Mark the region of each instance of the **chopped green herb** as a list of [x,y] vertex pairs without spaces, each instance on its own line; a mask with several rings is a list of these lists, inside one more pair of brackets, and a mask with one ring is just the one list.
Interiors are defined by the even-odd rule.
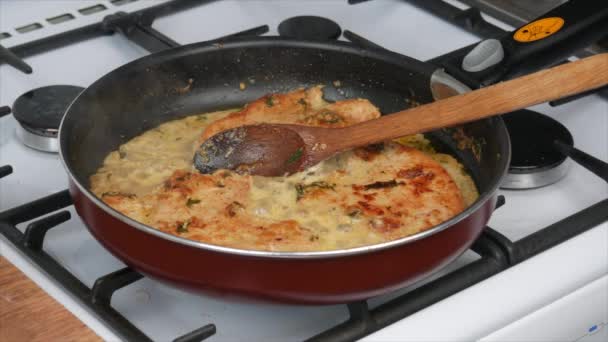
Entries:
[[380,181],[373,183],[365,185],[364,184],[364,188],[365,190],[376,189],[394,187],[398,185],[403,184],[402,182],[397,182],[394,180],[390,180],[392,181]]
[[313,242],[319,240],[319,236],[315,234],[313,236],[312,234],[309,238],[309,241]]
[[184,221],[183,223],[178,225],[176,229],[176,232],[181,234],[182,233],[188,232],[188,228],[191,222],[189,218],[188,220]]
[[309,189],[315,188],[320,189],[326,189],[335,190],[335,184],[331,184],[324,181],[316,181],[309,184],[301,184],[299,183],[295,185],[296,193],[297,197],[296,198],[297,201],[301,199],[306,193]]
[[300,160],[303,154],[303,149],[300,147],[287,159],[286,164],[291,164]]
[[273,107],[274,105],[274,101],[272,96],[268,96],[265,101],[266,106],[269,107]]
[[480,138],[478,139],[473,139],[473,141],[471,147],[471,151],[477,160],[480,161],[481,159],[483,145],[487,144],[484,138]]
[[328,189],[335,190],[335,184],[328,183],[324,181],[316,181],[309,184],[305,186],[308,187],[315,187],[324,189]]
[[207,119],[206,114],[200,114],[202,115],[198,115],[196,118],[197,121],[205,121]]
[[201,202],[201,200],[199,199],[188,198],[186,202],[186,206],[189,208],[193,207],[192,206]]
[[301,184],[296,184],[295,186],[297,198],[296,200],[298,201],[300,199],[305,195],[305,189],[303,185]]

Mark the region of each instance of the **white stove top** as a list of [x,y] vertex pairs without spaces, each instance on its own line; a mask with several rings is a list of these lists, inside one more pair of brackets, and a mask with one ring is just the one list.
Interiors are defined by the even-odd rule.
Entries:
[[[529,317],[541,322],[551,322],[546,307],[577,301],[583,288],[608,293],[608,224],[605,223],[571,240],[369,336],[368,340],[470,340],[475,339],[500,340],[545,336],[521,319]],[[475,42],[479,39],[402,1],[396,0],[377,0],[353,6],[348,6],[345,0],[289,1],[241,1],[223,0],[159,19],[154,24],[155,28],[182,44],[211,39],[267,23],[273,35],[281,20],[298,15],[320,15],[334,20],[344,29],[349,29],[391,50],[425,60]],[[218,332],[210,339],[220,341],[251,340],[269,341],[302,340],[341,322],[347,317],[346,306],[306,307],[270,304],[248,304],[232,300],[187,294],[146,278],[116,292],[112,302],[115,308],[155,340],[165,341],[209,323],[216,323]],[[69,84],[85,87],[107,72],[147,53],[119,35],[93,39],[26,59],[34,70],[33,74],[25,75],[6,65],[0,66],[0,105],[11,105],[19,95],[34,88],[56,84]],[[608,197],[608,185],[578,165],[572,164],[568,175],[558,183],[541,189],[521,191],[502,191],[508,202],[491,217],[490,226],[512,239],[516,240]],[[39,1],[0,1],[0,31],[14,36],[0,41],[3,46],[9,47],[89,22],[94,22],[118,10],[131,11],[164,1],[141,0],[118,7],[109,1]],[[15,170],[13,174],[0,180],[0,211],[66,189],[67,177],[57,155],[35,151],[22,145],[15,135],[16,121],[10,115],[0,119],[0,165],[11,164]],[[71,208],[72,219],[47,233],[44,249],[63,264],[89,287],[96,278],[125,266],[101,247],[89,234]],[[608,160],[608,101],[591,96],[556,108],[540,105],[532,108],[558,119],[572,131],[576,147],[603,160]],[[107,340],[118,340],[114,334],[0,238],[1,253]],[[601,300],[590,302],[603,307],[595,311],[587,309],[590,321],[582,313],[568,329],[553,328],[551,336],[573,341],[586,334],[590,326],[608,321],[608,312]],[[47,24],[44,19],[69,12],[77,19],[55,25]],[[33,22],[43,23],[44,28],[20,35],[13,29]],[[468,252],[441,274],[479,258],[474,253]],[[84,17],[76,10],[102,3],[107,9]],[[521,331],[534,331],[539,334],[513,334],[513,327]],[[385,301],[391,295],[371,300],[370,305]]]

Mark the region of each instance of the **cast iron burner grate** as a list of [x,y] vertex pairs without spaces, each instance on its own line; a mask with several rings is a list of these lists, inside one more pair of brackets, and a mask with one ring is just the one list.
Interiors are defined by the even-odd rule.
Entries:
[[[166,15],[210,2],[207,0],[192,0],[179,2],[175,0],[132,13],[119,12],[106,16],[101,22],[55,35],[7,49],[0,45],[0,64],[7,63],[21,71],[31,74],[32,70],[19,56],[26,57],[95,37],[118,32],[133,42],[152,53],[179,46],[180,44],[151,27],[155,18]],[[20,124],[17,128],[17,135],[24,144],[32,148],[47,152],[58,152],[59,147],[57,137],[60,122],[66,110],[71,103],[84,88],[74,86],[58,85],[34,89],[20,96],[13,105],[13,113],[15,118]],[[248,36],[256,36],[266,33],[269,29],[267,25],[263,25],[224,36],[207,42],[208,44],[217,43],[237,37]],[[0,116],[9,113],[2,107],[3,111]]]

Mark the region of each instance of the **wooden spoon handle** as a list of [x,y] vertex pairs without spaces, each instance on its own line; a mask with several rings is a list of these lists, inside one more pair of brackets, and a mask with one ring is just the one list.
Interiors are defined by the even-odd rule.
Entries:
[[426,132],[440,128],[447,127],[513,111],[541,103],[561,98],[597,88],[608,83],[608,53],[603,53],[577,61],[561,65],[512,80],[435,102],[381,117],[381,118],[344,128],[342,134],[333,135],[342,137],[341,141],[328,135],[328,145],[343,149],[388,140],[407,135]]

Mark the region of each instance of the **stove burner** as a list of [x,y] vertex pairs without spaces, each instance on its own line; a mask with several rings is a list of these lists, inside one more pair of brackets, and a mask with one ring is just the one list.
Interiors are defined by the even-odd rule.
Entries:
[[331,20],[326,18],[315,16],[298,16],[296,17],[289,18],[281,22],[278,27],[278,31],[281,36],[292,38],[307,40],[335,40],[340,36],[342,31],[339,25]]
[[556,182],[567,174],[568,163],[565,163],[566,157],[555,148],[554,141],[558,140],[571,146],[573,145],[573,137],[565,126],[550,117],[543,114],[528,110],[520,110],[503,116],[512,143],[512,158],[508,173],[501,187],[505,189],[530,189],[545,186]]
[[61,85],[53,85],[32,90],[20,96],[15,102],[12,109],[14,117],[21,124],[17,128],[17,135],[26,146],[39,150],[47,152],[58,152],[58,147],[57,136],[61,120],[68,107],[77,96],[81,93],[84,88],[75,86]]

